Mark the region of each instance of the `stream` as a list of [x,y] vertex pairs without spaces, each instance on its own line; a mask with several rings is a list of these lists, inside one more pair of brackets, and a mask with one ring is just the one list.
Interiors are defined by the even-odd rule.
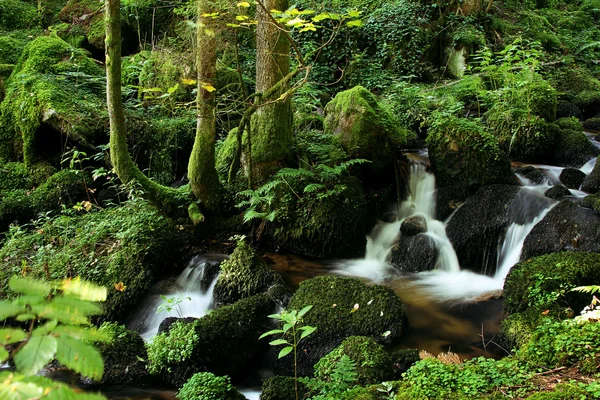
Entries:
[[[498,241],[497,258],[493,260],[494,268],[485,275],[462,269],[455,251],[446,233],[447,221],[435,220],[435,176],[429,172],[427,150],[409,154],[411,165],[408,198],[391,210],[397,217],[395,222],[378,222],[369,235],[364,258],[349,260],[314,260],[291,254],[266,252],[263,257],[284,279],[289,287],[296,288],[301,281],[315,276],[333,274],[357,277],[393,288],[405,305],[409,328],[399,343],[395,343],[394,347],[423,349],[433,354],[448,351],[456,352],[463,358],[471,358],[482,355],[500,357],[505,354],[504,350],[492,345],[494,336],[498,333],[503,314],[501,295],[504,281],[510,270],[519,260],[524,241],[533,228],[557,202],[544,197],[544,201],[535,201],[519,205],[512,222]],[[200,317],[209,313],[213,305],[212,292],[218,275],[207,272],[213,263],[227,259],[225,255],[205,254],[194,257],[179,277],[157,283],[128,323],[128,327],[139,332],[146,342],[156,335],[160,322],[167,317]],[[435,245],[439,253],[433,271],[402,274],[389,262],[392,246],[399,241],[401,223],[413,215],[423,217],[427,224],[427,235]],[[102,392],[110,399],[162,400],[175,398],[175,391],[140,387],[106,387]],[[555,166],[513,163],[513,167],[532,165],[546,175],[543,182],[536,184],[517,174],[523,190],[541,197],[546,190],[559,182],[559,176],[564,168]],[[260,382],[250,382],[250,388],[238,387],[249,400],[258,399]],[[596,156],[580,168],[587,174],[591,173],[596,161]],[[571,189],[573,199],[582,198],[586,193]],[[600,143],[590,137],[591,142],[600,149]],[[170,302],[172,307],[165,309],[164,304]],[[162,303],[161,312],[156,311]]]

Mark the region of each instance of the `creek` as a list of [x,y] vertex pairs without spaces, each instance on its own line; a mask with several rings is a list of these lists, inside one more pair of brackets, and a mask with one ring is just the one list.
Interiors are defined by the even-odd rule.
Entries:
[[[481,355],[499,357],[506,354],[493,340],[499,329],[503,314],[501,295],[504,281],[510,270],[519,260],[525,239],[534,227],[557,202],[543,197],[546,190],[558,183],[562,167],[514,163],[512,167],[533,166],[544,173],[545,179],[537,184],[518,174],[522,192],[539,197],[540,201],[524,201],[511,210],[510,224],[495,240],[494,259],[489,261],[480,274],[461,267],[458,256],[446,232],[446,227],[453,214],[445,221],[435,220],[435,177],[428,169],[428,158],[426,150],[410,154],[411,165],[408,197],[390,211],[397,216],[394,222],[379,221],[368,236],[364,258],[351,260],[315,260],[290,254],[266,252],[263,258],[283,276],[287,284],[294,290],[303,280],[319,275],[334,274],[357,277],[391,287],[405,303],[409,328],[396,347],[422,349],[434,354],[447,351],[458,353],[463,358],[471,358]],[[161,321],[168,317],[200,317],[207,314],[213,306],[212,293],[218,275],[206,271],[215,263],[226,259],[224,255],[205,254],[194,257],[178,278],[159,282],[141,303],[139,308],[128,324],[129,328],[139,331],[145,340],[150,340],[157,332]],[[422,217],[426,223],[426,235],[438,250],[435,268],[431,271],[408,273],[399,272],[390,261],[392,248],[400,240],[400,228],[405,220],[416,216]],[[174,399],[174,391],[134,387],[112,387],[102,391],[111,399],[142,399],[155,400]],[[249,400],[258,399],[260,382],[256,380],[248,385],[251,389],[240,388]],[[580,169],[587,174],[591,173],[596,161],[595,156]],[[578,200],[587,194],[578,190],[572,190],[572,198]],[[172,304],[166,309],[156,310],[162,304]],[[600,143],[590,138],[593,144],[600,149]]]

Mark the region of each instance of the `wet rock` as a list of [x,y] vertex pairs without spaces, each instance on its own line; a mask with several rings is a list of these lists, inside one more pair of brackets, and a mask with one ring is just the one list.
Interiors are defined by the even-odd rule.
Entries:
[[595,211],[600,214],[600,195],[596,194],[597,195],[592,195],[585,197],[583,201],[583,205],[584,207],[589,208]]
[[424,234],[420,234],[415,236],[401,236],[399,242],[392,247],[391,254],[391,263],[399,270],[405,272],[416,272],[429,271],[434,269],[439,255],[439,251],[432,238]]
[[584,121],[583,123],[583,127],[588,130],[592,130],[596,131],[600,130],[600,118],[594,117],[596,118],[591,118]]
[[600,191],[600,162],[597,162],[594,168],[590,174],[585,179],[581,187],[583,191],[594,194]]
[[400,228],[401,235],[411,236],[415,236],[419,234],[427,232],[427,223],[425,217],[419,215],[415,215],[404,220]]
[[515,186],[499,185],[492,185],[482,187],[459,208],[447,224],[446,229],[448,237],[456,251],[461,266],[479,272],[494,272],[489,269],[496,263],[499,241],[510,224],[514,222],[522,224],[529,222],[535,217],[540,210],[550,205],[552,200]]
[[386,214],[382,216],[381,220],[386,223],[392,223],[396,222],[398,217],[396,213],[386,213]]
[[591,143],[586,135],[581,131],[577,131],[569,129],[562,129],[553,148],[554,150],[554,160],[559,165],[579,168],[585,164],[589,159],[598,154],[598,149]]
[[567,188],[572,189],[579,189],[586,177],[585,173],[580,170],[572,168],[565,168],[561,173],[559,179]]
[[534,227],[525,240],[520,260],[525,260],[536,256],[568,250],[582,252],[589,251],[596,252],[600,251],[600,216],[592,210],[578,206],[570,200],[563,200],[556,206]]
[[202,277],[200,281],[200,288],[203,292],[207,291],[219,273],[220,269],[221,261],[207,261],[204,265],[204,271]]
[[569,196],[572,194],[564,185],[558,185],[554,186],[546,191],[544,194],[546,197],[557,200],[561,199],[562,197]]
[[535,184],[541,184],[545,182],[547,178],[541,171],[532,166],[516,168],[514,172],[526,178]]

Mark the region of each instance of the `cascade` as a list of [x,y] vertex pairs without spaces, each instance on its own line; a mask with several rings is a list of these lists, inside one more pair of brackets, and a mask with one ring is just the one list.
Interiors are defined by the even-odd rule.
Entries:
[[[156,335],[160,324],[166,317],[189,317],[200,318],[209,312],[213,304],[213,293],[217,280],[216,274],[206,289],[207,281],[205,277],[207,263],[212,260],[208,255],[194,257],[175,282],[162,289],[160,294],[153,294],[143,301],[144,306],[136,313],[128,327],[140,333],[143,339],[147,341]],[[170,298],[172,302],[172,307],[170,311],[164,309],[159,312],[159,307],[169,301]],[[216,257],[221,259],[224,257]]]

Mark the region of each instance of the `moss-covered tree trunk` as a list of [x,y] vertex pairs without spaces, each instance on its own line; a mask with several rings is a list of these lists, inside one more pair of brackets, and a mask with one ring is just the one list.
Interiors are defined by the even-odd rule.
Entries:
[[188,166],[188,175],[191,189],[196,197],[200,199],[206,209],[212,211],[218,210],[222,196],[222,189],[215,166],[215,146],[216,126],[215,105],[216,67],[217,57],[216,52],[217,42],[216,31],[213,26],[213,19],[202,17],[203,14],[215,12],[214,7],[214,2],[210,0],[198,0],[198,10],[197,49],[196,53],[198,88],[197,101],[197,127],[195,140]]
[[146,195],[150,200],[163,207],[171,206],[182,201],[184,196],[177,190],[160,185],[146,177],[139,169],[132,160],[127,147],[125,117],[121,94],[121,32],[120,9],[120,0],[106,0],[105,7],[106,37],[105,44],[107,87],[107,103],[110,125],[110,157],[114,168],[120,180],[125,184],[136,181],[140,184]]
[[[291,154],[292,146],[292,121],[291,102],[289,98],[284,101],[274,101],[283,93],[287,91],[289,85],[282,85],[277,92],[268,98],[263,97],[261,101],[266,103],[271,102],[273,103],[258,108],[252,119],[252,130],[253,136],[251,153],[252,157],[253,177],[255,183],[262,183],[271,176]],[[265,93],[289,73],[290,69],[290,43],[280,29],[275,25],[262,7],[257,7],[257,16],[258,24],[256,36],[257,49],[256,66],[256,92]],[[286,10],[289,5],[289,0],[263,0],[264,8],[268,10]]]

